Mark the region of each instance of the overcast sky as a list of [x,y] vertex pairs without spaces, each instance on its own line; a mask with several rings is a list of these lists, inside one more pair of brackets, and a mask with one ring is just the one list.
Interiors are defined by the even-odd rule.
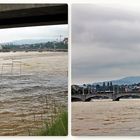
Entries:
[[49,39],[53,40],[52,39],[56,40],[61,34],[63,38],[64,37],[68,37],[68,25],[54,25],[50,26],[40,26],[28,27],[12,28],[4,29],[0,29],[0,43],[10,42],[13,41],[17,40],[32,39]]
[[135,76],[140,75],[140,8],[135,9],[135,7],[127,7],[127,5],[123,6],[117,5],[86,4],[82,5],[83,4],[73,4],[72,9],[72,84],[78,84],[89,83],[108,80],[117,79],[128,76]]

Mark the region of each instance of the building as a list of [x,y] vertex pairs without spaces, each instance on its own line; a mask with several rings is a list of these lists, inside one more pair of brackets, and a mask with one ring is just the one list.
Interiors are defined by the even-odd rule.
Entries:
[[64,38],[63,42],[64,44],[68,44],[68,38]]
[[3,49],[3,48],[0,44],[0,53]]

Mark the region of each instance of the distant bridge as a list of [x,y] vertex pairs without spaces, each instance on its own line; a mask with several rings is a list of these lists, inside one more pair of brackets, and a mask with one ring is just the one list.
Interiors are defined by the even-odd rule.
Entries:
[[112,99],[114,101],[119,101],[120,98],[127,98],[131,97],[134,98],[132,97],[139,98],[140,98],[140,92],[122,92],[118,93],[112,92],[104,93],[106,92],[102,92],[100,93],[96,93],[82,94],[72,94],[71,99],[72,97],[72,101],[76,99],[76,100],[85,101],[83,102],[90,101],[93,99],[105,98]]

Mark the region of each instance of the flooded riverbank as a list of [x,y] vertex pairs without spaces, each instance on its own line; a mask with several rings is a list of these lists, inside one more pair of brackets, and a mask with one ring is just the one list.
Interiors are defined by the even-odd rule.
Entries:
[[135,136],[140,135],[140,99],[123,99],[119,101],[114,101],[106,99],[104,100],[94,100],[90,102],[72,102],[72,135],[83,135],[87,136],[91,135],[98,136]]
[[67,52],[17,52],[13,53],[0,53],[0,135],[29,135],[30,132],[41,127],[46,118],[49,119],[50,115],[52,115],[52,108],[54,108],[54,104],[59,107],[63,107],[67,108],[67,83],[68,79],[67,72]]

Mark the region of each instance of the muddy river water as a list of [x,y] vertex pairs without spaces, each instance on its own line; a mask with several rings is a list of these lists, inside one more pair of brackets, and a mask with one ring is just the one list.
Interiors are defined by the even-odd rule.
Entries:
[[90,136],[90,135],[97,136],[135,136],[140,135],[140,99],[123,99],[119,101],[114,101],[106,99],[102,100],[96,100],[89,102],[72,102],[72,135],[76,135],[81,136],[79,135]]
[[67,82],[68,78],[67,73],[67,52],[12,52],[8,53],[0,53],[0,135],[29,135],[30,132],[41,127],[43,125],[45,118],[49,117],[52,105],[51,105],[54,101],[61,106],[67,106]]

